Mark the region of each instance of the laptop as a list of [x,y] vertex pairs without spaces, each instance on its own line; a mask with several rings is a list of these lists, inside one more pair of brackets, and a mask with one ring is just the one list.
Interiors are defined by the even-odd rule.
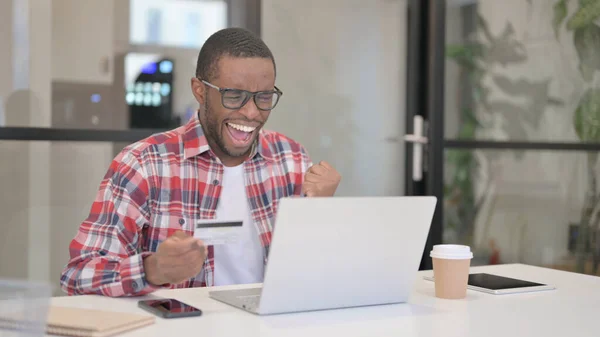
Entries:
[[281,198],[279,203],[265,276],[262,285],[241,289],[211,290],[208,295],[214,299],[257,315],[265,315],[401,303],[406,302],[413,288],[436,206],[437,199],[431,196],[415,197],[402,196],[394,197]]

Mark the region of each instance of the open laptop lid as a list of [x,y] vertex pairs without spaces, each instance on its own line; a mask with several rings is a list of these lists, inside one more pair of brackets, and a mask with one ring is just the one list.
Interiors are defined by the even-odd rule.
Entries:
[[345,197],[323,198],[286,198],[280,199],[260,303],[260,314],[266,314],[405,302],[412,290],[436,206],[436,197]]

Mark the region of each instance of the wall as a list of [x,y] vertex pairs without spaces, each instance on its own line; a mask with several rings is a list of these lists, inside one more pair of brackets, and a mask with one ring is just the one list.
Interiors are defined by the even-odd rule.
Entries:
[[339,170],[343,178],[337,195],[400,195],[404,193],[404,144],[397,141],[404,133],[405,105],[406,1],[376,0],[372,1],[346,0],[319,1],[265,0],[262,4],[262,33],[265,41],[273,51],[277,64],[277,85],[284,93],[278,106],[271,114],[267,127],[284,133],[304,144],[314,161],[327,160]]
[[[12,1],[0,1],[0,39],[3,43],[3,47],[0,50],[0,74],[4,74],[0,80],[0,100],[5,101],[12,90],[12,85],[9,74],[12,74],[12,9],[13,11]],[[0,112],[0,127],[4,118],[2,112]]]
[[[49,251],[49,280],[55,288],[55,295],[62,295],[59,286],[60,275],[69,257],[68,245],[75,235],[80,224],[87,216],[101,180],[113,156],[113,144],[108,142],[60,142],[50,143],[49,181],[51,197],[47,206],[50,212],[49,221],[51,228]],[[79,6],[72,7],[73,0],[53,1],[53,9],[52,13],[53,25],[52,29],[53,81],[69,81],[80,83],[110,84],[118,77],[111,73],[97,72],[100,64],[95,60],[114,53],[114,38],[117,34],[114,30],[121,27],[115,24],[115,18],[120,13],[116,5],[119,1],[109,0],[85,10]],[[64,53],[73,53],[80,58],[90,57],[90,61],[68,70],[68,64],[58,58]],[[88,29],[75,39],[65,39],[62,32],[71,30],[73,25],[78,25],[85,21]],[[80,17],[72,18],[75,11]],[[92,43],[92,47],[86,45]]]
[[[17,277],[44,281],[48,279],[49,271],[48,259],[50,226],[48,205],[50,196],[48,167],[49,163],[49,143],[45,142],[30,143],[9,141],[1,141],[0,146],[0,153],[5,160],[0,170],[0,212],[3,216],[0,229],[4,234],[0,242],[0,277]],[[48,127],[50,119],[50,98],[51,69],[50,60],[47,56],[50,47],[51,17],[50,0],[13,0],[0,3],[0,31],[2,31],[3,47],[0,53],[0,64],[8,64],[8,68],[2,68],[3,73],[0,77],[0,93],[4,98],[5,122],[12,126],[25,126]]]
[[[4,159],[0,167],[0,213],[2,217],[0,228],[3,234],[0,239],[0,277],[5,277],[45,281],[50,282],[58,295],[59,275],[68,257],[68,244],[89,209],[99,183],[113,155],[112,143],[33,142],[23,141],[0,141],[0,155]],[[55,12],[53,18],[49,0],[16,0],[0,2],[0,40],[3,46],[0,50],[0,96],[4,97],[3,108],[6,112],[5,121],[8,126],[50,127],[51,107],[52,58],[51,54],[52,22],[60,22],[60,12]],[[15,7],[20,15],[13,16]]]
[[[27,234],[27,226],[10,226],[14,223],[26,223],[25,217],[13,221],[5,219],[0,224],[0,230],[5,233],[0,239],[0,277],[26,277],[27,273],[26,268],[26,264],[20,261],[22,263],[12,264],[12,252],[16,252],[17,256],[27,256],[27,250],[9,237],[25,238]],[[5,75],[0,77],[0,99],[6,100],[12,90],[12,1],[0,1],[0,38],[3,42],[3,48],[0,48],[0,73]],[[15,169],[4,164],[0,168],[0,203],[1,208],[5,205],[13,200],[17,202],[21,202],[27,198],[21,194],[10,196],[4,188],[9,175]],[[18,152],[19,148],[15,148],[14,144],[9,146],[4,142],[0,142],[0,153],[5,154],[11,154],[11,158]],[[4,103],[0,108],[0,115],[3,114]],[[5,118],[1,115],[0,122]],[[6,213],[0,211],[0,215]],[[9,207],[14,205],[11,203]]]

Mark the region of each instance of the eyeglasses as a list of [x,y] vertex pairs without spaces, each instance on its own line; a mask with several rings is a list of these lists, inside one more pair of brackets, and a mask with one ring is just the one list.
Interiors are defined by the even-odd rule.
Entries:
[[222,105],[226,108],[235,110],[242,108],[252,97],[258,109],[264,111],[270,111],[276,106],[283,93],[275,86],[275,90],[254,92],[239,89],[225,88],[221,88],[204,80],[200,80],[206,85],[219,91],[221,94]]

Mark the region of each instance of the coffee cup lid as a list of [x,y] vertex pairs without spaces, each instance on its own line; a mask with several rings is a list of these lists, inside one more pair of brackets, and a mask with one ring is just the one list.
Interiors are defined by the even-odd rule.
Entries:
[[430,254],[431,258],[448,259],[469,259],[473,258],[473,254],[469,246],[461,245],[443,244],[441,245],[435,245],[432,250]]

